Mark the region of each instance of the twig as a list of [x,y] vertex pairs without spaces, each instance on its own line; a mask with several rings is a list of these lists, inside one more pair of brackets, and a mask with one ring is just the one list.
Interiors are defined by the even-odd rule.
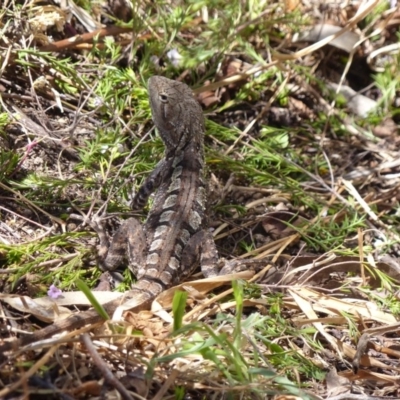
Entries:
[[123,399],[128,400],[133,400],[133,397],[131,395],[118,379],[114,376],[98,353],[93,344],[91,340],[89,335],[86,333],[81,336],[82,340],[91,356],[95,365],[98,367],[107,383],[111,385],[119,392]]

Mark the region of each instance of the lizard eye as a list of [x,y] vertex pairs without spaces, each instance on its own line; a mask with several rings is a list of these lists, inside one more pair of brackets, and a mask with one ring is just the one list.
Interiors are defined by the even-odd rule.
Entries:
[[167,103],[168,99],[168,96],[164,94],[160,94],[159,97],[160,101],[163,103]]

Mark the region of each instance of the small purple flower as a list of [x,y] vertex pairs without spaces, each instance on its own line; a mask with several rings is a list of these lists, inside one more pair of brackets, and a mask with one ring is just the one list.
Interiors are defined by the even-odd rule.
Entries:
[[58,288],[54,285],[52,284],[49,289],[47,293],[50,298],[55,299],[59,298],[61,296],[62,292],[62,290]]

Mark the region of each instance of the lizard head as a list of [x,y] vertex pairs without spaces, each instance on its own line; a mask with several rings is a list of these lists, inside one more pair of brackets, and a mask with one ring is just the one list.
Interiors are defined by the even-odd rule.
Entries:
[[196,142],[201,145],[204,133],[204,119],[201,107],[194,97],[191,90],[186,84],[159,76],[153,76],[148,80],[148,85],[150,104],[154,123],[166,147],[167,153],[177,153],[191,143]]

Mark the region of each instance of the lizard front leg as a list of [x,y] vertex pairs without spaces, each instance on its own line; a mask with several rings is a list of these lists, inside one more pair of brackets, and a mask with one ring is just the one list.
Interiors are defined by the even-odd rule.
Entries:
[[133,210],[142,210],[146,204],[151,194],[158,188],[165,178],[171,167],[172,162],[172,158],[163,158],[156,166],[154,170],[147,177],[141,186],[131,202],[130,205]]

